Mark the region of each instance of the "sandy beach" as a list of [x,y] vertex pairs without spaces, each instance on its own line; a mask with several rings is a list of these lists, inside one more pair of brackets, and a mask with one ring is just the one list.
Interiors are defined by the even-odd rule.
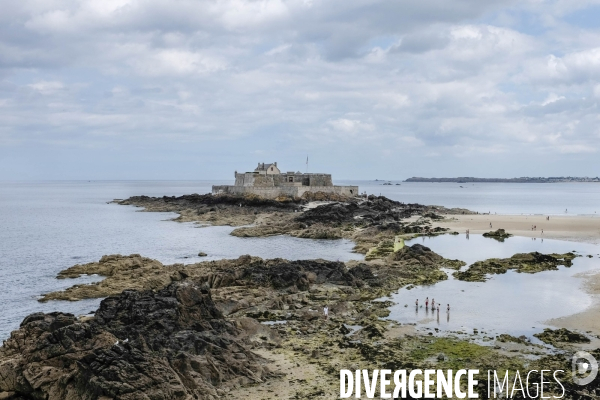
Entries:
[[[546,216],[542,215],[454,215],[433,225],[452,229],[463,234],[468,228],[472,234],[480,234],[501,228],[516,236],[543,238],[600,244],[600,217],[592,216],[550,216],[550,220],[546,220]],[[532,230],[532,226],[536,226],[537,230]],[[490,222],[493,227],[490,229]]]
[[577,330],[585,332],[590,332],[597,336],[600,336],[600,270],[595,270],[588,273],[577,274],[575,276],[583,279],[582,289],[594,296],[594,304],[583,312],[567,316],[546,321],[548,324],[573,330]]
[[[550,220],[546,220],[546,216],[539,215],[457,215],[433,225],[450,228],[460,233],[464,233],[468,228],[472,234],[480,234],[501,228],[516,236],[543,238],[590,243],[595,244],[600,244],[600,218],[593,216],[551,216]],[[590,332],[596,335],[600,335],[600,270],[577,276],[582,279],[582,289],[594,296],[594,304],[586,310],[580,313],[547,321],[548,325],[586,332]],[[532,225],[538,226],[536,230],[532,230]]]

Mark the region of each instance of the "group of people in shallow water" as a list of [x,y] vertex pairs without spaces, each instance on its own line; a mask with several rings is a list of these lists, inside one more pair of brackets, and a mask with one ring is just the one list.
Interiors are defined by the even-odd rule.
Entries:
[[[437,311],[437,322],[439,325],[440,321],[440,314],[441,304],[436,302],[434,298],[432,298],[431,301],[431,308],[432,316],[435,311]],[[426,297],[425,302],[425,310],[427,315],[429,315],[429,297]],[[446,309],[447,313],[446,314],[446,319],[448,323],[450,319],[450,306],[451,305],[447,304]],[[416,313],[418,316],[419,310],[419,299],[416,299],[415,303],[416,307]],[[421,308],[423,307],[421,304]]]
[[[431,310],[439,312],[440,310],[440,305],[438,302],[437,305],[434,298],[432,298],[431,303]],[[429,299],[430,298],[426,297],[425,302],[425,306],[426,310],[429,310]],[[416,300],[415,304],[417,309],[419,308],[419,299],[416,299]],[[446,308],[447,312],[450,312],[450,306],[448,303]]]

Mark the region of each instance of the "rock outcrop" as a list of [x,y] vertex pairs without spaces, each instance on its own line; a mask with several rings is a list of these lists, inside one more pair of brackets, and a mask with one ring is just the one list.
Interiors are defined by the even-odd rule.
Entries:
[[[58,278],[77,277],[83,274],[96,274],[107,276],[104,280],[96,283],[75,285],[62,291],[51,292],[44,295],[39,301],[58,300],[74,301],[88,298],[97,298],[117,295],[126,290],[158,290],[172,283],[188,280],[208,285],[211,289],[240,288],[254,288],[263,292],[263,296],[275,296],[264,292],[267,290],[284,290],[308,291],[311,285],[318,285],[326,283],[354,288],[368,288],[369,296],[388,290],[393,290],[408,284],[428,284],[447,279],[446,275],[440,268],[458,268],[465,264],[461,261],[445,259],[428,248],[419,244],[406,246],[386,258],[386,262],[381,264],[360,263],[349,268],[342,262],[319,260],[302,260],[290,261],[282,259],[265,260],[247,255],[234,259],[202,262],[194,264],[176,264],[164,266],[160,262],[137,255],[124,256],[120,255],[103,256],[99,262],[77,265],[62,271],[58,274]],[[233,304],[237,293],[222,294],[223,303]],[[224,308],[229,312],[233,309],[248,308],[238,301],[238,305]],[[221,295],[217,293],[217,303],[221,304]],[[244,295],[251,298],[257,294],[249,295],[246,290]]]
[[[447,209],[443,207],[397,202],[382,196],[369,196],[365,198],[350,198],[324,193],[311,193],[301,198],[289,198],[265,199],[255,195],[236,196],[228,195],[192,195],[156,198],[145,196],[137,196],[124,200],[115,201],[119,204],[144,207],[145,211],[175,212],[180,214],[174,220],[182,222],[192,221],[216,225],[244,226],[233,230],[231,234],[240,237],[261,237],[277,235],[289,235],[300,238],[321,239],[350,239],[356,243],[355,251],[364,254],[384,241],[394,240],[394,235],[439,234],[448,229],[431,227],[431,219],[441,219],[443,214],[462,214],[471,212],[461,209]],[[404,222],[403,220],[416,215],[427,216],[415,222]],[[312,207],[304,207],[311,201],[327,201],[328,203]]]
[[486,237],[494,239],[501,242],[504,242],[504,240],[514,235],[508,233],[503,229],[497,229],[496,231],[492,231],[488,232],[482,234],[483,237]]
[[19,330],[13,332],[0,351],[0,393],[12,394],[13,398],[77,400],[84,399],[219,399],[227,388],[250,382],[259,382],[272,375],[264,366],[262,359],[250,351],[238,336],[242,333],[235,324],[225,320],[213,301],[208,289],[187,282],[172,284],[159,291],[125,291],[121,295],[104,299],[94,318],[87,322],[78,321],[73,315],[60,313],[32,314],[23,321]]
[[76,265],[62,271],[57,275],[58,279],[76,278],[85,274],[96,274],[109,278],[96,283],[76,285],[65,290],[44,294],[39,300],[43,302],[51,300],[65,300],[76,301],[85,298],[97,298],[116,295],[127,289],[140,290],[161,289],[173,281],[181,280],[180,275],[175,271],[171,271],[158,261],[135,254],[124,256],[118,254],[103,256],[99,261],[86,264]]
[[584,335],[577,332],[571,331],[565,328],[562,328],[554,330],[547,328],[541,333],[534,334],[534,336],[544,342],[555,346],[562,343],[590,343],[590,339]]
[[499,259],[495,258],[476,262],[469,266],[467,270],[463,271],[458,271],[453,274],[457,279],[465,281],[483,282],[489,279],[488,274],[503,274],[510,270],[514,270],[520,273],[535,273],[550,270],[557,270],[560,265],[570,267],[576,255],[572,253],[558,254],[544,254],[537,252],[529,253],[518,253],[509,258],[503,259]]

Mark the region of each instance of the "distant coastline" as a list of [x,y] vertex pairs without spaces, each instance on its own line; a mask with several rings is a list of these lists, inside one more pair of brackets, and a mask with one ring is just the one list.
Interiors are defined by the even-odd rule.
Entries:
[[439,183],[443,182],[462,183],[553,183],[576,182],[591,182],[600,183],[600,178],[598,177],[593,178],[589,177],[531,177],[509,178],[487,178],[467,177],[445,178],[433,178],[413,177],[405,180],[404,182],[430,182]]

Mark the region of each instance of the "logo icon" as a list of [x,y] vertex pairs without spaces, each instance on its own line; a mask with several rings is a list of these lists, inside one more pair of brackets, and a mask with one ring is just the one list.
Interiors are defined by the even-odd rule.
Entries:
[[586,385],[592,382],[596,377],[598,373],[598,362],[591,354],[584,351],[579,351],[573,355],[572,362],[572,371],[573,379],[574,383],[581,386]]

